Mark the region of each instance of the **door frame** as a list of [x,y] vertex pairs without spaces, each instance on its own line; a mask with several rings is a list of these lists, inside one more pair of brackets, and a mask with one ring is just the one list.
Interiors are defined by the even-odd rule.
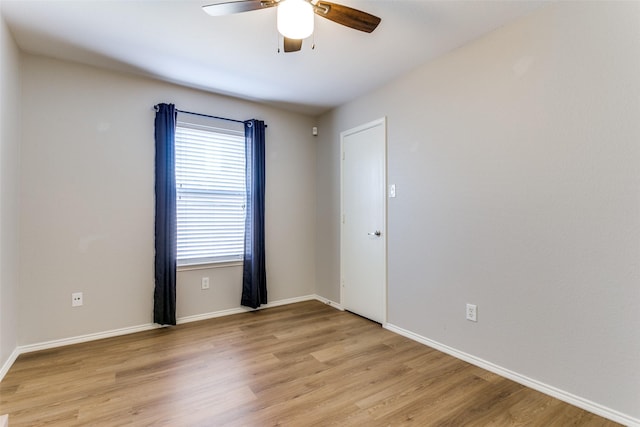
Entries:
[[343,309],[347,307],[344,306],[344,286],[343,269],[344,261],[343,256],[344,252],[343,248],[344,224],[344,141],[345,137],[377,126],[382,125],[384,137],[383,146],[383,161],[382,180],[383,184],[380,190],[383,194],[383,209],[382,216],[383,220],[382,229],[382,233],[384,252],[383,267],[382,312],[382,326],[385,327],[387,323],[387,313],[388,309],[387,304],[388,280],[387,266],[388,258],[387,223],[387,205],[388,207],[387,192],[387,119],[386,116],[350,129],[340,132],[340,216],[339,220],[340,224],[340,303]]

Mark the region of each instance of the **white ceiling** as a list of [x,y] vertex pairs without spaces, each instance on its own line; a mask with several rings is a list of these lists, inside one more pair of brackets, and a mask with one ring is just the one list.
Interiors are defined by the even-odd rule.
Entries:
[[0,0],[3,15],[19,46],[24,51],[121,71],[133,72],[209,91],[263,102],[314,115],[349,101],[429,60],[462,45],[527,13],[547,2],[540,0],[337,0],[333,1],[382,17],[382,22],[372,34],[356,31],[319,17],[315,21],[315,49],[311,49],[312,37],[304,41],[302,51],[295,53],[277,53],[282,41],[277,32],[275,8],[253,11],[224,17],[211,17],[200,8],[216,0]]

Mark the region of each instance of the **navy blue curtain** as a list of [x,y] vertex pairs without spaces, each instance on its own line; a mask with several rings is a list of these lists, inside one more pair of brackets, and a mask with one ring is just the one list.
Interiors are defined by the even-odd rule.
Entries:
[[154,322],[163,325],[176,325],[176,263],[177,254],[176,237],[177,233],[176,224],[176,195],[175,172],[175,142],[176,112],[174,104],[160,104],[156,106],[155,129],[155,279],[154,302]]
[[250,120],[245,123],[246,165],[246,189],[247,194],[243,273],[243,281],[241,305],[255,308],[267,303],[267,291],[265,257],[265,125],[263,121],[255,120]]

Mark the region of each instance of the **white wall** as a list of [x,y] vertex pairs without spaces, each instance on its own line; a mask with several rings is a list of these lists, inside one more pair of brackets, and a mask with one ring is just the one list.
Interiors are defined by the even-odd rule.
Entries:
[[16,347],[17,339],[17,304],[18,266],[19,184],[19,179],[20,101],[20,60],[18,50],[6,26],[4,19],[0,15],[0,370],[7,363]]
[[[154,203],[154,175],[153,104],[172,101],[179,109],[239,119],[259,118],[267,122],[267,206],[266,219],[268,292],[270,302],[314,293],[315,225],[315,143],[310,133],[312,118],[253,103],[205,93],[151,80],[31,55],[23,55],[21,212],[19,315],[19,346],[152,323]],[[231,267],[178,273],[178,317],[194,316],[239,307],[241,288],[241,267]],[[84,307],[71,308],[70,295],[76,291],[84,292]],[[211,290],[200,290],[201,276],[211,277]]]
[[[317,293],[333,300],[339,295],[339,132],[383,116],[388,117],[388,179],[397,186],[397,198],[388,200],[388,320],[391,324],[623,414],[640,420],[640,159],[640,2],[559,2],[430,63],[368,95],[324,115],[319,121],[318,168]],[[478,323],[464,320],[466,302],[478,304]]]

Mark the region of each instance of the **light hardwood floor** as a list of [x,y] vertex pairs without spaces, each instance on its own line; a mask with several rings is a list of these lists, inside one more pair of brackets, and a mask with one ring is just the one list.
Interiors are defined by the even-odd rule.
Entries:
[[21,355],[0,384],[0,414],[9,413],[10,427],[47,425],[52,426],[326,426],[464,426],[612,426],[616,424],[383,329],[379,325],[346,312],[340,312],[315,300],[248,313]]

